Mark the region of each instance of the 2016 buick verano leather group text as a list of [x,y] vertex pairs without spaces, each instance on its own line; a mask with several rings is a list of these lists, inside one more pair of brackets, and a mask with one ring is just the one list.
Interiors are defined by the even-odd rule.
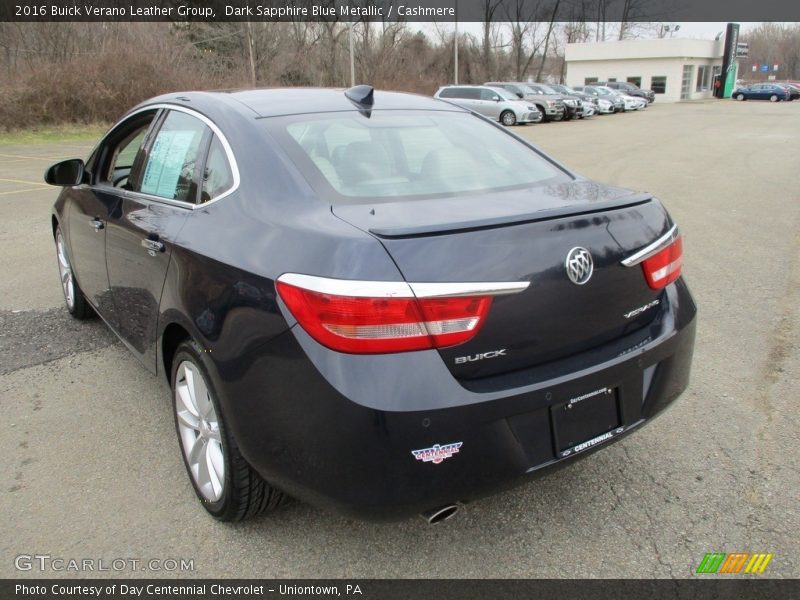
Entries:
[[696,306],[681,275],[682,237],[661,203],[652,196],[583,179],[514,134],[474,113],[435,99],[358,87],[349,90],[287,89],[165,95],[136,106],[107,133],[86,160],[66,160],[48,169],[45,180],[62,188],[51,217],[66,308],[78,319],[97,313],[146,367],[169,378],[177,437],[192,484],[206,509],[217,518],[236,521],[277,506],[285,494],[362,518],[391,519],[421,513],[434,522],[451,516],[461,504],[525,480],[623,437],[665,409],[687,386],[693,350]]

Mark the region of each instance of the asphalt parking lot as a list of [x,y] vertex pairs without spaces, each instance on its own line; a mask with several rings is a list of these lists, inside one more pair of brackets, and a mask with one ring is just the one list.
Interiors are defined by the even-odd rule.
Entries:
[[[654,106],[643,112],[514,128],[576,171],[605,182],[650,191],[663,200],[684,232],[685,275],[700,308],[692,384],[670,411],[640,432],[567,468],[514,490],[468,505],[456,518],[431,528],[418,518],[395,524],[356,523],[294,501],[271,515],[238,525],[216,523],[199,507],[183,468],[173,427],[166,382],[148,374],[100,322],[74,323],[63,308],[48,213],[58,191],[41,183],[44,167],[61,158],[86,155],[92,143],[0,145],[0,408],[2,412],[0,511],[0,577],[76,575],[238,577],[691,577],[706,552],[769,552],[775,555],[763,576],[800,577],[800,422],[796,403],[800,389],[800,166],[800,103],[717,102]],[[192,559],[192,572],[132,570],[74,573],[15,570],[16,555],[44,554],[65,559]]]

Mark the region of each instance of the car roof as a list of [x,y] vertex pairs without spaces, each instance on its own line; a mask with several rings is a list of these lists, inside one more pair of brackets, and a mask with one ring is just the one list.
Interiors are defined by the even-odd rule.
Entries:
[[482,88],[486,89],[491,88],[497,86],[478,84],[447,84],[449,85],[442,86],[439,90],[448,89],[456,89],[473,88],[477,88],[481,89]]
[[[357,111],[358,107],[345,96],[346,88],[271,88],[206,92],[183,92],[168,94],[151,99],[139,106],[164,103],[178,104],[203,111],[224,105],[248,116],[258,118],[311,113],[350,111]],[[375,90],[372,110],[430,110],[466,112],[462,109],[434,98],[415,94],[383,91]]]

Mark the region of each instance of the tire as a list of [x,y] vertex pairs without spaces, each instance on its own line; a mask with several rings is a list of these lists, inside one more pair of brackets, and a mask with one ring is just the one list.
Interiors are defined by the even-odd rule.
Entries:
[[62,232],[60,226],[58,226],[54,236],[57,254],[57,260],[60,278],[66,306],[68,311],[75,319],[84,320],[93,316],[94,312],[86,299],[75,278]]
[[769,100],[772,102],[777,102],[779,99],[777,95],[774,94],[770,96]]
[[744,95],[740,93],[735,96],[735,99],[738,101],[744,101],[745,99]]
[[549,120],[556,122],[558,122],[564,120],[565,116],[565,112],[562,112],[553,117],[549,117]]
[[506,126],[511,126],[515,125],[517,121],[516,116],[512,110],[506,110],[501,113],[500,118],[501,123]]
[[284,494],[273,488],[256,473],[243,458],[233,437],[226,427],[216,391],[210,378],[207,353],[193,340],[186,340],[178,346],[172,361],[171,381],[173,398],[172,404],[176,431],[185,466],[195,492],[206,510],[215,518],[222,521],[240,521],[274,509],[284,501]]
[[546,123],[551,121],[552,119],[546,113],[544,106],[540,105],[536,105],[536,106],[539,110],[542,116],[541,123]]
[[539,111],[539,116],[531,123],[537,124],[542,123],[544,120],[544,114],[540,112]]

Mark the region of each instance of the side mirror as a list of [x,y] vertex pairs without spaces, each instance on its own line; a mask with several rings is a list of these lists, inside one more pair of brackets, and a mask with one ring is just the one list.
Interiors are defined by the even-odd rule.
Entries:
[[51,185],[60,186],[72,186],[81,184],[84,180],[84,162],[80,159],[69,159],[55,164],[48,168],[44,175],[45,182]]
[[498,102],[502,101],[500,100],[502,99],[498,96],[493,96],[493,101]]
[[524,97],[523,93],[519,92],[516,92],[517,97],[521,99],[524,99]]

